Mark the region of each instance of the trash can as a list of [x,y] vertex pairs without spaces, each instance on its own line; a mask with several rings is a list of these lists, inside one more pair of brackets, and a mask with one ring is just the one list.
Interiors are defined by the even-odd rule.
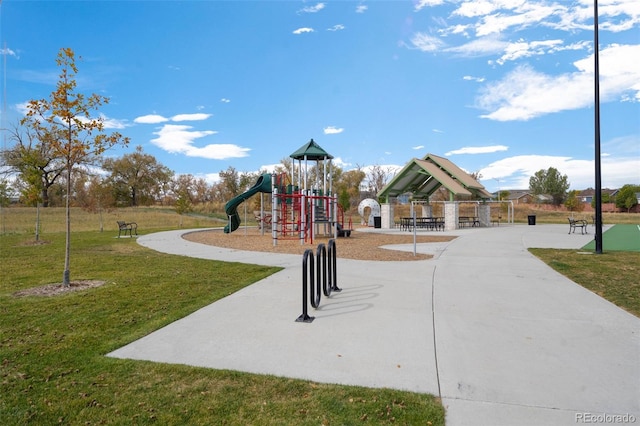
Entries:
[[528,225],[536,225],[536,215],[528,215]]
[[379,229],[381,228],[381,216],[374,216],[374,228]]

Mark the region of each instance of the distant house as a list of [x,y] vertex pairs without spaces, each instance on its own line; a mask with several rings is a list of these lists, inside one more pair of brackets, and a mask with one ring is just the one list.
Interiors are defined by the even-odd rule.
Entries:
[[[577,192],[577,197],[581,202],[590,204],[595,196],[595,189],[590,188]],[[612,198],[618,193],[618,189],[610,189],[606,188],[601,190],[602,195],[606,194]]]
[[[500,194],[508,193],[507,197],[500,200],[505,201],[511,201],[515,204],[545,203],[548,203],[552,201],[552,197],[546,194],[534,195],[530,191],[526,190],[501,190]],[[496,200],[498,197],[498,193],[493,194]]]

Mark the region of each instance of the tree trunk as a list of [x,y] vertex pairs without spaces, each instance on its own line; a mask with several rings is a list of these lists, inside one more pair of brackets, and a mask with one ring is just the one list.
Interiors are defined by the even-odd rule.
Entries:
[[70,203],[71,181],[71,167],[68,160],[67,165],[67,171],[66,194],[65,211],[66,209],[66,232],[65,255],[65,263],[63,275],[63,287],[70,287],[70,235],[71,231],[70,220]]
[[48,189],[46,185],[44,185],[42,191],[41,190],[42,206],[43,208],[47,208],[49,205]]

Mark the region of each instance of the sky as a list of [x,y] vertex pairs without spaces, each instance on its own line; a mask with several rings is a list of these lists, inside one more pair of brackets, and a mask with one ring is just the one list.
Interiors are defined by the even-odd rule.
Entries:
[[[594,0],[484,0],[228,1],[38,1],[0,0],[0,49],[3,54],[2,128],[16,124],[30,99],[48,98],[58,80],[57,54],[61,48],[72,48],[78,58],[77,91],[88,94],[97,93],[110,99],[100,110],[107,132],[117,131],[131,139],[129,146],[111,149],[104,155],[117,157],[134,152],[137,145],[177,174],[191,174],[215,183],[219,172],[232,167],[241,172],[269,171],[312,138],[334,157],[334,163],[346,170],[379,166],[391,174],[413,159],[432,154],[445,157],[469,173],[480,173],[480,182],[490,191],[528,188],[529,178],[537,171],[554,167],[567,177],[572,189],[595,188],[595,155]],[[625,184],[640,184],[640,0],[599,0],[599,70],[601,181],[603,188],[618,188]]]

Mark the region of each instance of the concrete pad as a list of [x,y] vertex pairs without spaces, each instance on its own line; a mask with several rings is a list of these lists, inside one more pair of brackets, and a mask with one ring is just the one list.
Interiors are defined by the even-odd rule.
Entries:
[[[251,372],[325,382],[426,392],[441,396],[447,411],[447,425],[565,425],[580,423],[582,413],[631,415],[640,422],[640,320],[550,269],[526,250],[530,247],[581,249],[594,235],[567,234],[568,225],[509,225],[490,228],[470,228],[444,233],[459,237],[448,243],[416,244],[416,252],[434,254],[433,260],[406,262],[367,262],[338,259],[338,284],[344,291],[322,299],[320,308],[308,310],[315,320],[309,324],[294,321],[302,312],[301,287],[302,275],[301,256],[254,253],[206,246],[181,239],[182,230],[141,236],[138,243],[163,252],[219,260],[281,266],[286,269],[202,309],[110,354],[110,356]],[[407,251],[414,250],[413,243],[387,247]],[[400,232],[371,228],[361,232]]]

